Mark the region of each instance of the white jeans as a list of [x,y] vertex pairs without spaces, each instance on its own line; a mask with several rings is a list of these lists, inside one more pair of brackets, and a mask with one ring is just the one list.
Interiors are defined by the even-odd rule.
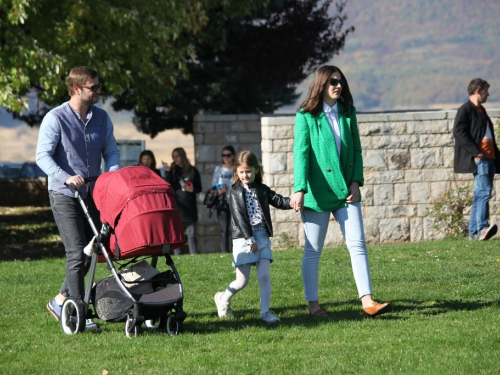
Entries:
[[[360,299],[365,295],[372,294],[369,266],[363,225],[361,207],[359,201],[332,212],[342,231],[350,254],[354,277]],[[328,227],[330,212],[317,212],[309,210],[303,210],[301,214],[304,227],[305,237],[305,246],[302,267],[305,296],[305,301],[318,301],[318,283],[319,261],[322,251]]]

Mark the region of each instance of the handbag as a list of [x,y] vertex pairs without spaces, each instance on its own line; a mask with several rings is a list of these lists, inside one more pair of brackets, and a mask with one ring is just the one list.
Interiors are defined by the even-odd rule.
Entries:
[[207,192],[204,199],[203,203],[205,207],[209,209],[209,219],[212,215],[212,211],[214,208],[220,210],[229,211],[229,205],[223,194],[219,195],[216,186],[212,186]]

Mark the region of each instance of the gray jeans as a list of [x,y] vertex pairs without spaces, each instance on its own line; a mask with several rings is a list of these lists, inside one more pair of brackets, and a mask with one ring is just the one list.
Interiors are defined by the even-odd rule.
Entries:
[[[93,235],[91,228],[85,216],[82,208],[78,200],[55,191],[49,191],[49,197],[55,221],[57,226],[65,248],[66,258],[66,272],[65,279],[60,290],[61,294],[77,299],[82,299],[84,295],[84,277],[88,270],[90,263],[90,258],[84,254],[83,249],[91,239]],[[100,230],[101,225],[99,217],[99,213],[92,199],[86,198],[86,205],[97,229]]]

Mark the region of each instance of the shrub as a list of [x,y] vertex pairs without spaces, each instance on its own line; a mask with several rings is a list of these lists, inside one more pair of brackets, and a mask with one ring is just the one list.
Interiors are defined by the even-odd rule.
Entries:
[[441,232],[450,237],[459,237],[468,235],[468,222],[464,219],[465,212],[471,205],[473,201],[473,190],[470,185],[464,185],[450,189],[443,193],[437,200],[432,203],[432,207],[425,209],[428,215],[435,220],[433,228]]

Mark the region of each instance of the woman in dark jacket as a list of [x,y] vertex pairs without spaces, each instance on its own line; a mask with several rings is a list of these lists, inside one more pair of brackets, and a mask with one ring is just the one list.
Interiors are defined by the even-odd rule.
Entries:
[[[201,179],[199,172],[195,167],[191,165],[183,148],[175,148],[172,153],[173,163],[170,165],[163,163],[166,171],[166,181],[170,183],[175,193],[176,203],[181,217],[188,241],[189,251],[191,255],[197,254],[196,226],[198,218],[196,195],[202,191]],[[175,255],[180,255],[181,251],[179,248],[173,251]]]

